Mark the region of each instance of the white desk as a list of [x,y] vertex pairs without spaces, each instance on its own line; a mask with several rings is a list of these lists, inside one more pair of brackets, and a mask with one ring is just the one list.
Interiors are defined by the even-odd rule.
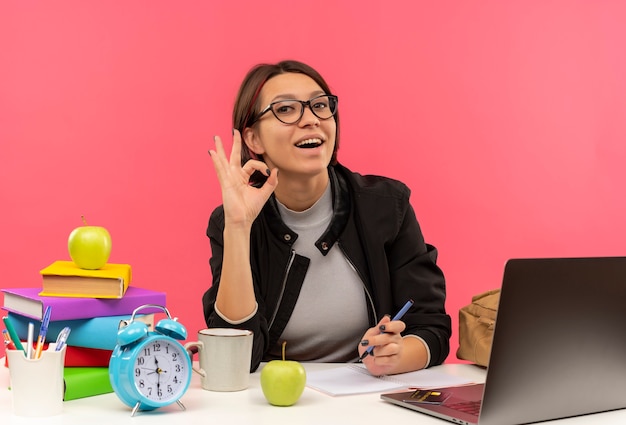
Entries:
[[[176,404],[148,412],[138,412],[134,417],[130,416],[130,409],[120,401],[114,393],[65,402],[63,414],[47,418],[24,418],[13,415],[11,394],[7,389],[9,382],[8,369],[0,365],[0,424],[79,425],[94,423],[169,425],[180,423],[233,424],[275,425],[280,424],[316,425],[323,424],[359,425],[381,423],[424,424],[444,425],[448,422],[383,402],[377,394],[332,397],[307,387],[299,401],[292,407],[275,407],[267,404],[260,387],[258,371],[252,375],[249,389],[240,392],[224,393],[206,391],[201,389],[198,375],[194,373],[192,382],[182,401],[186,408],[183,412]],[[548,422],[554,424],[564,425],[577,424],[626,424],[626,409],[599,414]],[[485,370],[472,365],[448,364],[439,366],[435,370],[468,378],[478,382],[484,382]],[[335,364],[303,364],[308,371],[339,366]]]

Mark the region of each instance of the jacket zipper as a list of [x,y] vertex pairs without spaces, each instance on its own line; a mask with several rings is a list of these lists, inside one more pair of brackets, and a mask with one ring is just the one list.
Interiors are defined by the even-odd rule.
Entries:
[[377,316],[378,317],[372,297],[365,283],[366,282],[363,276],[354,264],[347,254],[342,245],[338,240],[336,243],[340,248],[342,252],[344,257],[350,266],[356,273],[359,276],[368,301],[370,306],[373,313],[373,317],[374,323],[372,324],[374,327]]
[[290,253],[288,264],[285,271],[280,293],[276,306],[268,326],[268,330],[271,329],[278,312],[279,308],[281,304],[284,293],[286,286],[287,280],[291,266],[292,266],[295,256],[295,251],[292,249]]

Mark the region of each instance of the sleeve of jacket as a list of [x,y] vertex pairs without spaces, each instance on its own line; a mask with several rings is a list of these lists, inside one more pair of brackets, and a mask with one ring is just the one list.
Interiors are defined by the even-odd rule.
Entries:
[[[253,349],[251,363],[251,372],[254,372],[258,367],[267,348],[268,338],[268,329],[267,322],[262,314],[265,306],[259,305],[257,311],[254,315],[244,322],[235,324],[228,321],[221,317],[215,310],[215,303],[220,281],[221,275],[223,256],[223,244],[224,216],[222,207],[218,207],[212,214],[210,218],[208,228],[206,233],[209,238],[212,252],[212,255],[209,262],[212,274],[212,286],[203,294],[203,310],[206,324],[210,328],[234,328],[247,329],[252,331],[254,336]],[[261,302],[257,295],[257,302]]]
[[428,367],[440,364],[447,358],[450,349],[449,342],[451,335],[451,320],[445,309],[446,291],[444,274],[437,264],[437,250],[434,246],[426,244],[414,211],[411,205],[407,202],[399,220],[400,225],[399,231],[391,244],[387,247],[387,251],[392,285],[393,298],[396,303],[403,304],[408,298],[415,301],[414,307],[404,318],[407,327],[404,333],[416,335],[422,338],[429,346],[431,357]]

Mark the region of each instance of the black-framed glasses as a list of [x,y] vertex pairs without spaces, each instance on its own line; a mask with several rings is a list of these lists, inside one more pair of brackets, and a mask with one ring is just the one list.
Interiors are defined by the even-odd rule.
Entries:
[[307,101],[302,101],[294,99],[288,99],[276,101],[271,103],[259,113],[250,125],[254,124],[257,121],[265,114],[270,111],[281,122],[285,124],[296,124],[302,117],[306,105],[318,119],[324,120],[328,119],[335,115],[337,111],[338,97],[333,95],[321,95],[313,98]]

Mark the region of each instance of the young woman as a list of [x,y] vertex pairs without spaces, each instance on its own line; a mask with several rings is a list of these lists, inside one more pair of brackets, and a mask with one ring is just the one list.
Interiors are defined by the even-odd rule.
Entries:
[[[370,346],[373,350],[361,360],[373,375],[401,373],[442,363],[449,353],[450,319],[445,310],[445,279],[436,262],[437,250],[425,242],[409,200],[410,191],[403,183],[391,179],[354,173],[338,163],[339,129],[338,100],[320,74],[308,65],[295,61],[284,61],[277,64],[260,64],[249,71],[240,88],[233,112],[233,144],[229,159],[219,137],[215,136],[215,149],[210,152],[221,187],[223,204],[212,213],[207,232],[212,248],[211,266],[213,283],[202,299],[208,327],[233,327],[249,329],[255,333],[251,370],[255,370],[260,362],[280,358],[281,343],[287,341],[287,358],[300,361],[345,362],[358,360]],[[389,320],[410,299],[415,303],[401,320]]]

